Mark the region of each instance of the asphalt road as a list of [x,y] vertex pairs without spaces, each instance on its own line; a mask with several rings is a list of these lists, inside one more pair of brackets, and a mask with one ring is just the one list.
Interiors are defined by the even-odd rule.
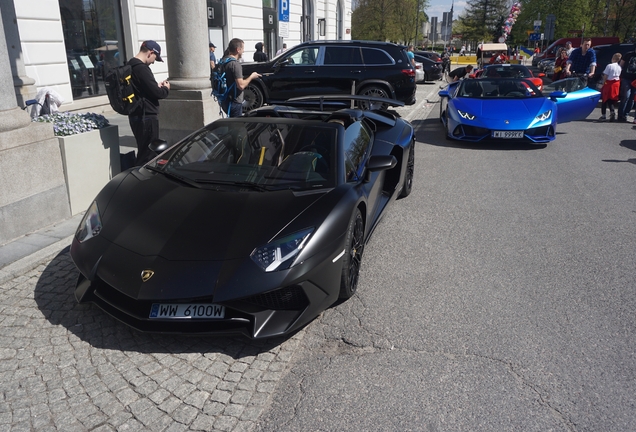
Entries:
[[470,145],[447,143],[438,120],[437,84],[420,85],[419,105],[401,109],[417,128],[416,167],[413,193],[392,207],[366,247],[357,296],[330,309],[308,327],[289,370],[279,382],[270,405],[258,420],[259,431],[329,430],[522,431],[636,431],[636,339],[635,335],[636,239],[636,133],[631,124],[599,123],[600,108],[586,120],[558,126],[558,139],[548,146]]

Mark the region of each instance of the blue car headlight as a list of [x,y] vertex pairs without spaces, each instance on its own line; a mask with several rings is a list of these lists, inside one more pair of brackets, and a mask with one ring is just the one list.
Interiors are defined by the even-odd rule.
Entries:
[[80,243],[97,236],[101,232],[102,224],[98,208],[96,201],[94,201],[89,208],[85,214],[76,232],[76,237]]
[[551,116],[551,110],[549,110],[536,117],[537,120],[542,121],[549,119]]
[[465,119],[472,120],[476,119],[475,118],[475,115],[473,115],[467,112],[462,111],[458,109],[458,112],[461,117]]
[[288,269],[295,263],[295,259],[307,242],[310,236],[313,232],[315,228],[309,228],[304,230],[294,233],[280,239],[275,240],[268,244],[257,248],[252,252],[250,256],[253,261],[266,272]]

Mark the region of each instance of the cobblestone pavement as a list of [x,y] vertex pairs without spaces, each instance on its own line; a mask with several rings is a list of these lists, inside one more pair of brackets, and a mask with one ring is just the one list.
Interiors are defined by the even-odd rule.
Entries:
[[269,403],[270,397],[302,340],[303,330],[290,338],[254,342],[242,337],[207,337],[152,335],[138,332],[118,322],[93,305],[78,305],[72,294],[78,273],[66,249],[50,261],[0,286],[0,430],[23,431],[173,431],[192,430],[247,431],[255,429],[257,419]]

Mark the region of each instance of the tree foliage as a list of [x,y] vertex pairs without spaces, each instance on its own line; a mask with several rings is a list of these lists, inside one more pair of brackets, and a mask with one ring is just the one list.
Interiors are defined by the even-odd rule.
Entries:
[[407,44],[414,43],[421,32],[422,23],[428,21],[424,11],[428,4],[428,0],[361,0],[352,14],[352,38],[363,40],[393,41]]
[[555,14],[554,39],[572,37],[572,31],[582,31],[584,36],[617,36],[623,41],[627,41],[635,36],[636,26],[636,1],[632,0],[569,0],[565,2],[561,0],[522,0],[521,12],[512,31],[516,40],[523,41],[527,40],[527,30],[533,30],[533,24],[535,20],[541,20],[543,25],[540,31],[544,32],[547,14]]
[[508,15],[510,11],[510,7],[508,0],[468,0],[465,10],[458,18],[458,26],[454,25],[453,33],[460,31],[464,40],[471,40],[489,42],[496,41],[502,33],[502,23]]

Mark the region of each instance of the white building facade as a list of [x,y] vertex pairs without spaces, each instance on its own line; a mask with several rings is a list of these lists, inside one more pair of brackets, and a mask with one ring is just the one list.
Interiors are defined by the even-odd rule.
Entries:
[[[106,104],[103,76],[111,67],[121,64],[136,54],[142,41],[152,39],[162,46],[164,63],[155,63],[152,68],[158,81],[168,78],[171,55],[164,24],[164,0],[1,0],[3,6],[12,1],[18,28],[24,74],[34,81],[35,90],[48,87],[60,94],[65,102],[62,109],[70,110]],[[180,0],[184,2],[198,1],[206,3],[209,41],[217,46],[216,55],[220,58],[229,40],[236,37],[245,41],[245,61],[252,61],[255,43],[264,42],[269,58],[285,43],[290,47],[307,40],[330,39],[350,39],[351,7],[348,0]],[[192,52],[184,55],[193,55],[198,50],[208,56],[208,46],[188,46]],[[288,10],[288,22],[280,22],[280,10]]]

